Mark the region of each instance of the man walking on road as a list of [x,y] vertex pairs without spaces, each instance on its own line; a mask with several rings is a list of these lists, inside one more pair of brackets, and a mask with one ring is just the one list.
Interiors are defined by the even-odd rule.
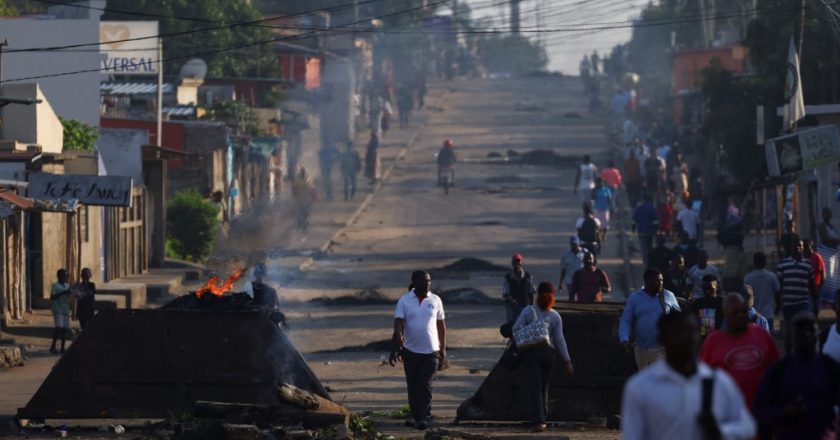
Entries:
[[627,192],[628,199],[631,209],[635,209],[640,199],[642,190],[641,164],[634,151],[630,150],[628,158],[624,162],[624,169],[625,171],[624,180]]
[[597,170],[597,168],[591,161],[589,154],[583,156],[583,161],[578,170],[574,184],[574,191],[579,197],[581,203],[589,203],[591,196],[591,192],[595,187],[595,181]]
[[633,222],[638,237],[643,264],[646,268],[650,266],[649,255],[652,248],[653,241],[653,237],[656,233],[658,229],[658,214],[652,202],[652,197],[649,195],[645,195],[643,203],[636,208],[633,214]]
[[569,300],[581,302],[603,302],[603,294],[611,292],[611,287],[609,278],[605,272],[601,269],[596,267],[594,254],[589,253],[584,256],[583,263],[583,267],[574,273],[572,280],[572,286],[569,292]]
[[[659,339],[657,324],[661,316],[676,311],[680,311],[680,307],[673,293],[662,288],[664,283],[662,274],[657,269],[648,269],[644,274],[644,287],[634,293],[628,298],[623,312],[620,319],[619,332],[619,338],[620,342],[628,352],[633,349],[637,367],[643,369],[663,356],[662,348]],[[635,341],[631,342],[630,338],[631,332],[635,332]]]
[[431,416],[432,381],[439,365],[443,365],[446,358],[446,331],[444,310],[441,298],[430,292],[431,279],[428,273],[416,270],[412,275],[412,289],[399,299],[395,311],[394,332],[392,338],[392,350],[389,357],[390,366],[395,366],[398,361],[403,361],[406,378],[410,411],[416,429],[425,430]]
[[614,161],[609,161],[608,165],[601,173],[601,178],[611,193],[612,208],[614,211],[616,204],[616,198],[618,190],[622,182],[622,176]]
[[744,278],[744,284],[752,288],[756,311],[768,320],[768,325],[772,335],[774,327],[774,319],[776,311],[779,307],[780,303],[780,291],[781,287],[778,278],[776,274],[766,269],[767,258],[764,253],[758,252],[753,255],[754,269]]
[[714,332],[705,339],[700,354],[700,359],[712,367],[720,368],[729,373],[743,393],[747,405],[752,406],[762,377],[769,366],[779,358],[779,352],[775,342],[768,332],[757,325],[751,323],[748,314],[749,306],[741,295],[737,293],[730,293],[724,300],[724,314],[726,322],[726,328],[721,331]]
[[583,267],[583,257],[590,252],[581,246],[581,239],[577,236],[572,236],[570,239],[570,250],[563,254],[561,258],[561,268],[560,281],[558,285],[558,290],[571,289],[572,277],[575,272]]
[[756,434],[756,426],[737,386],[726,372],[716,369],[697,359],[699,340],[697,320],[693,315],[685,312],[677,312],[662,317],[658,323],[660,338],[665,350],[665,359],[641,371],[629,379],[624,389],[622,400],[622,440],[707,440],[711,439],[744,440],[752,439]]
[[345,151],[342,155],[340,165],[344,186],[344,200],[347,201],[355,197],[357,177],[361,170],[361,159],[360,155],[353,147],[353,142],[347,142]]
[[785,345],[786,353],[790,353],[791,341],[791,321],[799,312],[811,311],[811,282],[814,271],[808,259],[804,258],[804,245],[802,240],[796,240],[791,247],[791,255],[778,263],[777,268],[777,274],[780,282],[782,295],[782,312],[786,330],[785,337]]
[[722,283],[718,269],[714,265],[708,264],[709,255],[707,251],[701,250],[698,254],[697,264],[688,269],[688,275],[687,282],[691,289],[691,299],[695,300],[703,297],[703,280],[706,275],[711,275],[715,277],[719,285]]
[[525,271],[522,265],[524,257],[518,253],[513,255],[511,260],[512,270],[505,275],[505,279],[502,288],[502,295],[505,301],[506,313],[506,321],[509,322],[516,320],[524,308],[533,304],[534,298],[536,292],[530,272]]

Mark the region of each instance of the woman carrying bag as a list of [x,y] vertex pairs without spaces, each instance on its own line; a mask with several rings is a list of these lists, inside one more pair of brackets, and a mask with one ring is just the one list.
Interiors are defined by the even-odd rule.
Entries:
[[555,356],[559,356],[563,360],[566,376],[574,373],[563,332],[562,320],[559,314],[552,308],[555,302],[553,285],[549,282],[543,282],[538,285],[536,303],[523,309],[514,325],[514,337],[519,351],[522,355],[522,368],[527,381],[529,408],[533,418],[535,432],[542,432],[546,430],[547,413],[546,409],[550,377],[554,366]]

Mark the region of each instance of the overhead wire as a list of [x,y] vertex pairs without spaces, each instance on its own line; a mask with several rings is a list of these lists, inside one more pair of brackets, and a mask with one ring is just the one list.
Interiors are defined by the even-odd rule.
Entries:
[[[182,59],[192,58],[197,56],[208,55],[246,48],[260,45],[306,37],[317,33],[319,31],[312,31],[307,33],[298,35],[273,38],[268,40],[250,43],[228,48],[211,50],[206,51],[154,60],[149,61],[155,64]],[[84,69],[75,71],[50,74],[36,75],[27,77],[15,78],[4,80],[5,83],[71,75],[86,73],[101,72],[107,72],[110,68],[97,68],[95,69]],[[382,19],[402,15],[429,7],[450,2],[452,0],[438,0],[427,5],[406,9],[361,20],[354,21],[336,27],[348,26],[372,19]]]

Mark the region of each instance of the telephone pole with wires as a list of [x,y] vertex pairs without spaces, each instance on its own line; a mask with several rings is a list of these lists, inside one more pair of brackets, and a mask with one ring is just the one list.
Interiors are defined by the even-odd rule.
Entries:
[[512,34],[517,35],[520,33],[520,0],[510,0],[510,29]]
[[4,38],[2,42],[0,42],[0,84],[2,84],[3,80],[2,59],[3,52],[3,48],[9,44],[8,39]]

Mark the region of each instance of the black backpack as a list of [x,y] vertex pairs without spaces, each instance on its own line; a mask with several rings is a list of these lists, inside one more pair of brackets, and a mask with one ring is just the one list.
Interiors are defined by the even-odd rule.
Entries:
[[598,234],[598,226],[594,218],[590,217],[583,218],[584,219],[579,232],[579,238],[583,241],[587,243],[594,243],[599,241]]

